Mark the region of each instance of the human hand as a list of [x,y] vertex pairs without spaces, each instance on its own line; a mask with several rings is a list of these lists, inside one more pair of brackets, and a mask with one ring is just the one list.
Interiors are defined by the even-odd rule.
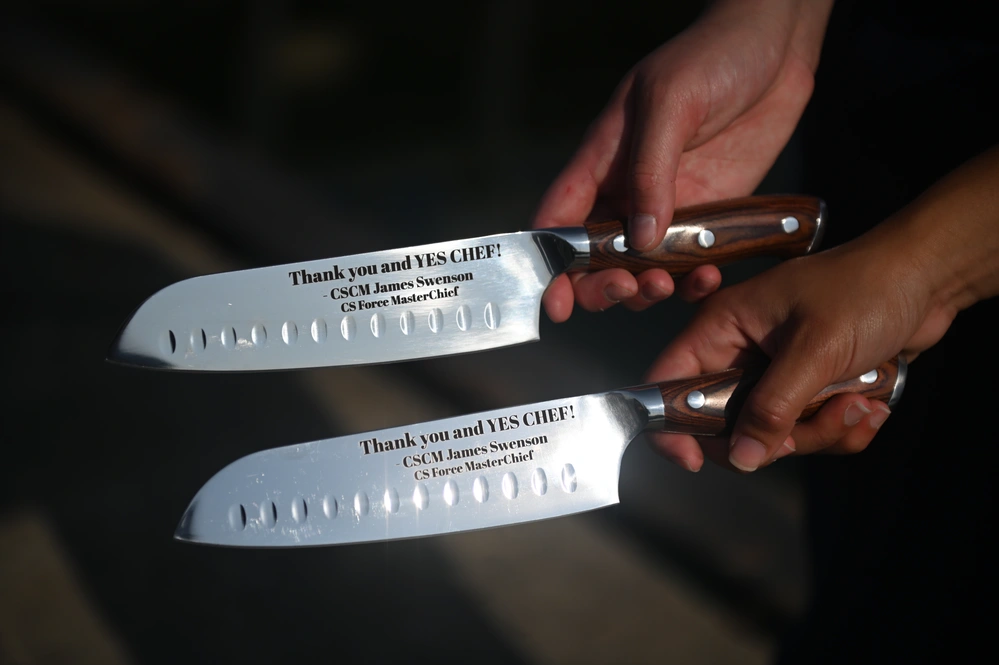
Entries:
[[[698,22],[641,61],[622,81],[606,108],[593,124],[578,151],[546,193],[535,216],[534,227],[577,226],[595,216],[627,215],[629,247],[644,250],[661,243],[675,208],[753,193],[787,142],[811,94],[815,69],[831,2],[802,2],[791,0],[717,2]],[[545,293],[544,306],[552,321],[566,321],[575,302],[588,311],[603,310],[620,301],[631,310],[641,310],[673,294],[675,286],[667,271],[652,268],[635,276],[619,268],[557,278]],[[681,281],[677,295],[694,302],[717,290],[722,278],[716,266],[700,266]]]
[[999,176],[999,151],[997,147],[958,169],[890,219],[851,242],[817,254],[790,260],[708,298],[685,330],[662,353],[647,373],[649,381],[661,381],[741,366],[762,355],[771,361],[744,403],[729,439],[695,439],[691,436],[658,434],[651,438],[656,450],[688,469],[699,471],[705,456],[726,467],[749,472],[791,453],[856,453],[866,448],[889,413],[887,405],[852,393],[835,396],[810,419],[796,424],[807,403],[827,385],[857,377],[900,353],[910,362],[942,338],[960,310],[999,293],[999,194],[993,186]]

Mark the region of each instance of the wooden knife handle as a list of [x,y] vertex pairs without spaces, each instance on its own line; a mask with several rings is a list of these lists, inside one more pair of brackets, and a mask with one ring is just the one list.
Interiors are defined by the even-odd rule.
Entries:
[[[704,436],[723,436],[729,434],[747,395],[762,374],[765,365],[755,367],[732,369],[657,384],[663,399],[665,411],[665,423],[662,427],[663,431]],[[906,379],[906,362],[900,355],[861,377],[828,386],[811,401],[798,419],[804,420],[811,416],[828,400],[837,394],[856,393],[894,405],[900,397]]]
[[590,240],[590,260],[587,269],[591,271],[609,268],[624,268],[634,274],[651,268],[663,268],[673,275],[683,275],[703,264],[722,265],[750,257],[767,256],[789,258],[809,253],[820,244],[826,216],[824,201],[815,197],[795,195],[774,195],[743,197],[677,209],[662,244],[650,251],[640,252],[628,248],[623,223],[619,220],[588,223],[584,225]]

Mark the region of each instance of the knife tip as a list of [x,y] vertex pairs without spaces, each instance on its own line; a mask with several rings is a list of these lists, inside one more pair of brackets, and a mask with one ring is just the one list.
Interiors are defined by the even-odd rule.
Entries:
[[137,367],[149,369],[175,369],[172,365],[154,356],[153,352],[144,352],[129,348],[123,341],[123,336],[120,332],[109,346],[104,355],[105,362],[112,364],[130,367]]
[[134,325],[138,311],[138,308],[122,322],[115,334],[105,353],[105,361],[114,364],[127,366],[160,369],[170,368],[170,364],[165,362],[159,357],[167,344],[176,345],[177,341],[173,332],[168,331],[167,336],[157,340],[150,340],[148,332],[142,325]]
[[196,540],[195,535],[192,530],[192,526],[196,505],[193,501],[187,508],[175,528],[173,536],[174,540],[186,542],[192,542]]
[[121,335],[117,335],[114,339],[105,352],[105,362],[116,364],[121,363],[119,339]]

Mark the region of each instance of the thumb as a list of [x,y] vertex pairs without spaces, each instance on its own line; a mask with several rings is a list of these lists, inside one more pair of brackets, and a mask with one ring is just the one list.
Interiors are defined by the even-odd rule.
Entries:
[[762,466],[781,450],[810,401],[825,388],[836,381],[838,372],[828,354],[814,353],[814,346],[798,343],[781,350],[773,359],[757,383],[748,394],[735,423],[730,441],[729,462],[740,471],[751,472]]
[[631,215],[628,225],[628,244],[634,249],[642,251],[651,249],[661,243],[672,218],[675,201],[675,182],[681,156],[688,137],[688,116],[692,113],[691,104],[678,103],[661,85],[640,85],[637,81],[632,96],[630,159],[628,177],[631,201]]

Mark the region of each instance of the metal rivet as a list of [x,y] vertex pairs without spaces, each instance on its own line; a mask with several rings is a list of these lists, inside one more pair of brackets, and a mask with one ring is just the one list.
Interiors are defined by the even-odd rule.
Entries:
[[860,381],[866,384],[870,384],[875,382],[878,377],[878,373],[877,370],[872,370],[860,377]]
[[701,247],[706,248],[712,247],[715,241],[715,236],[711,230],[704,229],[699,232],[698,237],[698,243]]
[[781,224],[784,232],[788,234],[793,233],[799,229],[799,221],[796,217],[792,216],[788,216],[781,220]]
[[687,398],[687,405],[694,409],[699,409],[704,406],[706,399],[703,393],[699,391],[692,391]]
[[624,252],[628,249],[626,244],[624,235],[620,234],[615,237],[612,242],[612,245],[615,250],[619,252]]

